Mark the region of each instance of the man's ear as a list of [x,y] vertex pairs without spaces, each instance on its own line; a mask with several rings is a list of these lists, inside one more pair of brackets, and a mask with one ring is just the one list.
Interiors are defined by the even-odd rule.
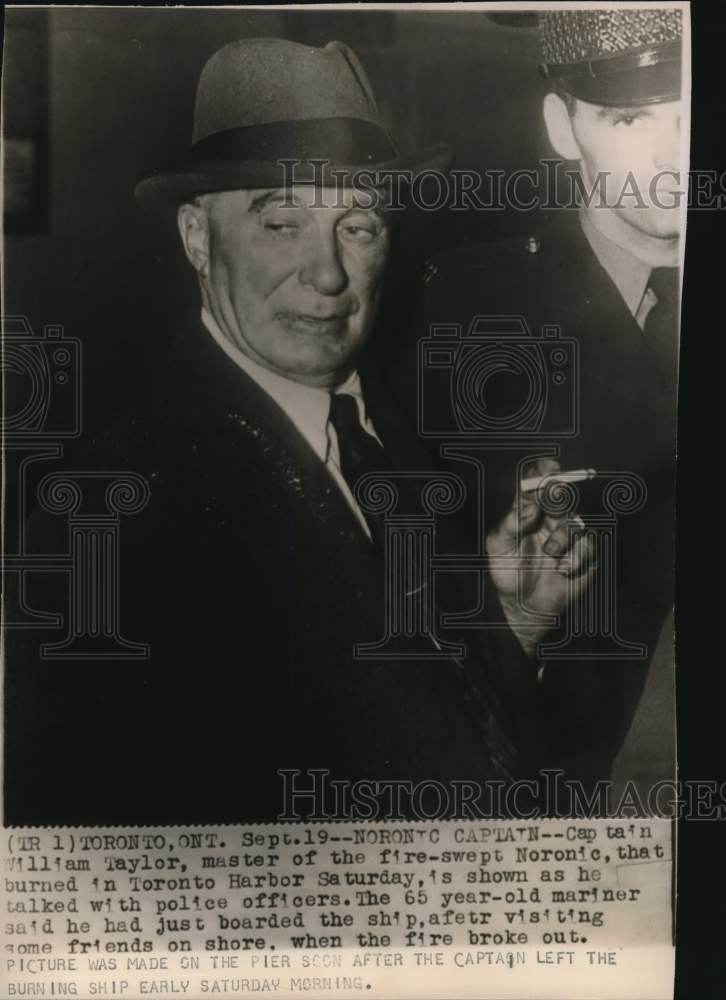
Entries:
[[557,153],[565,160],[577,160],[581,158],[581,153],[574,134],[570,114],[564,100],[552,91],[545,97],[543,105],[543,114],[550,142]]
[[209,221],[206,209],[192,204],[187,203],[180,206],[177,217],[178,226],[186,255],[190,262],[201,277],[207,277],[209,269]]

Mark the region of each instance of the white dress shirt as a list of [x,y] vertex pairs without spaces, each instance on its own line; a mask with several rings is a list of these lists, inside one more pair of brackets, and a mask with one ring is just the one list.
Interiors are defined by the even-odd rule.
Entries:
[[381,442],[367,414],[358,372],[353,371],[343,383],[331,390],[301,384],[263,367],[246,355],[224,335],[216,321],[206,309],[202,309],[202,321],[217,344],[284,412],[305,439],[326,468],[369,538],[370,532],[364,516],[341,472],[339,447],[336,433],[329,421],[330,392],[350,394],[356,402],[361,425],[365,431]]

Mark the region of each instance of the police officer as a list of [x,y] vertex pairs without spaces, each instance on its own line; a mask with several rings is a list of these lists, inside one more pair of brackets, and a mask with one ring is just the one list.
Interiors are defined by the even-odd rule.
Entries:
[[[579,208],[555,211],[540,231],[502,243],[450,251],[431,261],[426,270],[422,333],[439,324],[459,324],[466,332],[475,316],[523,316],[531,334],[556,324],[564,340],[575,341],[566,378],[579,374],[574,393],[557,391],[546,370],[550,393],[539,439],[557,445],[563,469],[594,468],[603,473],[636,473],[648,496],[639,512],[619,518],[615,601],[618,633],[626,641],[654,648],[673,600],[673,543],[680,230],[681,10],[651,8],[549,11],[540,15],[541,71],[549,86],[543,102],[544,121],[552,147],[563,160],[576,162]],[[556,734],[547,763],[561,763],[577,776],[606,777],[625,736],[643,688],[648,661],[607,658],[546,667],[542,711],[544,729]],[[522,372],[505,364],[501,373],[489,371],[480,388],[487,413],[504,424],[523,401]],[[495,507],[516,489],[514,460],[497,469],[498,489],[488,498]],[[455,392],[425,403],[443,411],[457,405]],[[456,416],[442,412],[427,416],[441,424],[456,423]],[[544,352],[541,360],[547,370],[553,355]],[[575,434],[559,436],[571,425]]]

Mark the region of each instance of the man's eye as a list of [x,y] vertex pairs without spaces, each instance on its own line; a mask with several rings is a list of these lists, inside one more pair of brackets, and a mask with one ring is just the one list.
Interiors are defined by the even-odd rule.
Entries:
[[351,223],[342,226],[341,231],[344,236],[356,242],[365,243],[373,242],[377,235],[377,229],[371,225],[359,225]]
[[269,231],[282,235],[289,235],[296,232],[298,227],[295,223],[284,222],[264,221],[264,228]]
[[630,127],[635,123],[642,120],[640,116],[630,115],[618,115],[614,120],[614,125],[623,125],[626,127]]

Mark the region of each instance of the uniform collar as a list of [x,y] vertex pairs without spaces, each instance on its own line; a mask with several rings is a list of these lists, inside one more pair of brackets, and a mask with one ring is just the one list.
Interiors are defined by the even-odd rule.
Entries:
[[614,283],[631,314],[635,316],[644,295],[652,268],[652,264],[638,257],[626,248],[616,243],[596,228],[587,212],[581,210],[579,218],[586,238],[599,262]]

